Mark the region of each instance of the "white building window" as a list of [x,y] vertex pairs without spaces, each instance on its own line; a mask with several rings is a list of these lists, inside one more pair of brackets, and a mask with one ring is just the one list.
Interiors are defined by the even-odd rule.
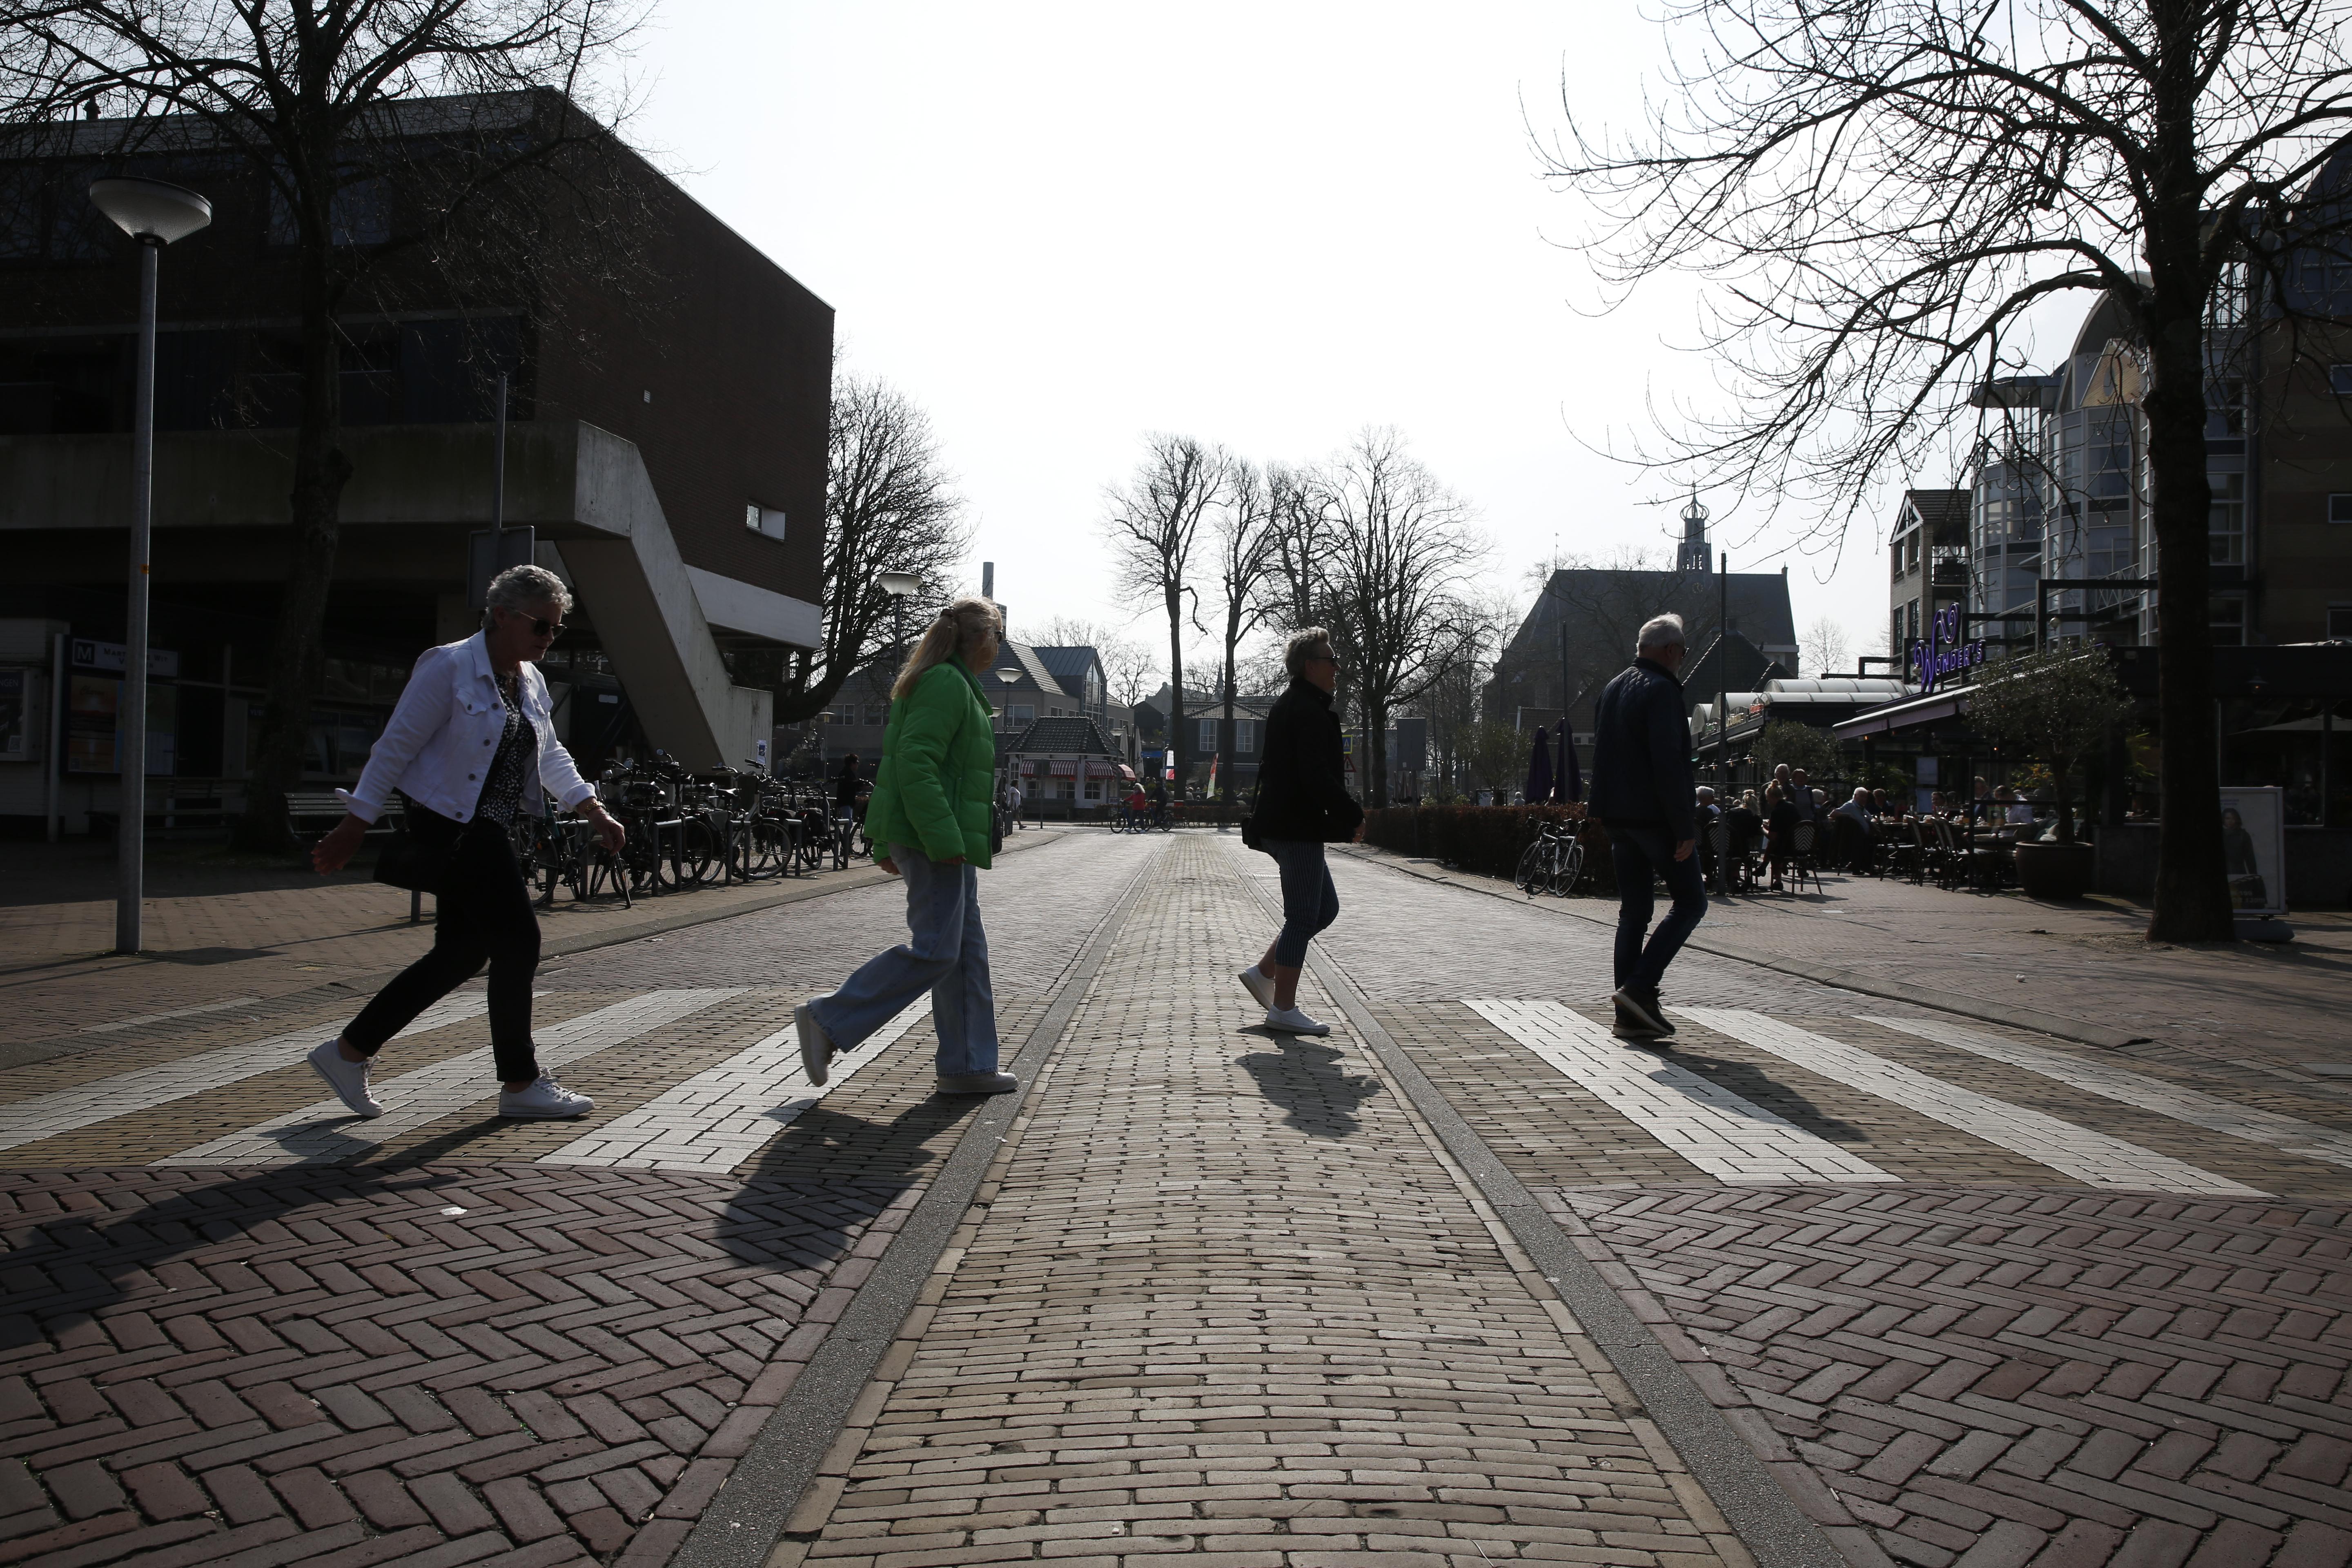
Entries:
[[1008,704],[1006,710],[1008,725],[1016,728],[1024,728],[1034,721],[1035,709],[1034,704]]
[[1236,755],[1252,755],[1257,752],[1259,720],[1238,717],[1235,721],[1236,731],[1235,742]]
[[748,530],[779,540],[784,539],[786,532],[786,514],[783,510],[767,507],[754,501],[748,501],[745,507],[745,521]]
[[1199,735],[1198,749],[1201,753],[1207,754],[1216,751],[1218,744],[1218,720],[1205,718],[1199,721]]

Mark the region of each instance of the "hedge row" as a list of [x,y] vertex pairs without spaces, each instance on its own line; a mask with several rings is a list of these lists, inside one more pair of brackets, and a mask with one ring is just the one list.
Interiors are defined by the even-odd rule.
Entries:
[[1368,813],[1363,836],[1365,842],[1402,854],[1432,858],[1471,873],[1507,878],[1514,874],[1520,855],[1542,821],[1581,821],[1585,811],[1580,803],[1512,806],[1426,805],[1383,808]]

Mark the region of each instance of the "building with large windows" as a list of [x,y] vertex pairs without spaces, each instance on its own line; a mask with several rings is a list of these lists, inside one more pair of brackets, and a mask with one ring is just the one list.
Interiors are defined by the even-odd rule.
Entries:
[[[355,254],[340,312],[341,452],[350,463],[326,620],[326,681],[311,716],[307,788],[352,782],[418,651],[471,632],[467,537],[492,516],[497,375],[509,381],[503,521],[536,530],[536,558],[572,584],[580,601],[547,668],[565,738],[584,759],[658,746],[695,767],[739,765],[770,745],[772,700],[753,672],[818,641],[833,310],[644,160],[614,144],[604,149],[603,196],[640,204],[626,267],[559,211],[549,212],[537,269],[456,271],[436,258],[429,192],[391,176],[355,181],[338,207],[338,243]],[[214,222],[163,256],[159,309],[152,637],[158,653],[150,751],[149,811],[192,794],[233,808],[246,773],[292,549],[288,499],[299,395],[292,237],[270,181],[193,120],[154,117],[16,127],[0,137],[0,532],[11,555],[0,610],[34,648],[65,647],[67,669],[35,672],[27,757],[59,772],[68,830],[118,806],[110,697],[122,654],[139,247],[100,218],[86,196],[92,178],[127,172],[191,185],[213,201]],[[517,95],[404,104],[382,142],[407,149],[400,171],[431,171],[457,128],[527,142],[559,100]],[[0,769],[0,817],[40,812],[44,768]]]

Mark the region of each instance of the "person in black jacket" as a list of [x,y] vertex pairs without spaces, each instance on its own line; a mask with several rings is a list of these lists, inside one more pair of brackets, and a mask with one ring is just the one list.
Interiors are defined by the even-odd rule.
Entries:
[[[1669,615],[1651,619],[1639,631],[1634,663],[1610,681],[1598,704],[1594,758],[1588,809],[1608,827],[1621,904],[1614,954],[1614,1005],[1620,1036],[1672,1035],[1658,998],[1664,971],[1708,908],[1698,860],[1690,734],[1683,689],[1675,674],[1685,656],[1686,637],[1680,617]],[[1674,903],[1666,916],[1651,933],[1653,872],[1664,874]]]
[[1330,1028],[1297,1008],[1296,992],[1308,942],[1334,921],[1339,906],[1325,858],[1324,843],[1350,841],[1362,821],[1362,812],[1347,790],[1340,722],[1333,710],[1339,668],[1328,630],[1315,626],[1291,637],[1284,658],[1292,683],[1267,715],[1254,810],[1245,840],[1277,860],[1283,894],[1284,925],[1257,964],[1241,973],[1240,982],[1265,1011],[1267,1026],[1298,1034],[1327,1036]]

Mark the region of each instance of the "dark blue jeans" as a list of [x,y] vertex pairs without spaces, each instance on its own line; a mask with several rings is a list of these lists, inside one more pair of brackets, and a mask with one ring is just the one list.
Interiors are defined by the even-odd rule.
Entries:
[[1276,942],[1276,963],[1286,968],[1302,967],[1310,939],[1335,921],[1339,907],[1321,842],[1265,839],[1262,847],[1278,862],[1285,920]]
[[[1659,990],[1664,971],[1709,908],[1697,854],[1679,861],[1673,858],[1675,846],[1661,828],[1612,824],[1608,826],[1621,903],[1614,951],[1615,984],[1646,994]],[[1648,931],[1654,906],[1652,884],[1654,871],[1663,874],[1674,902],[1654,934]]]

